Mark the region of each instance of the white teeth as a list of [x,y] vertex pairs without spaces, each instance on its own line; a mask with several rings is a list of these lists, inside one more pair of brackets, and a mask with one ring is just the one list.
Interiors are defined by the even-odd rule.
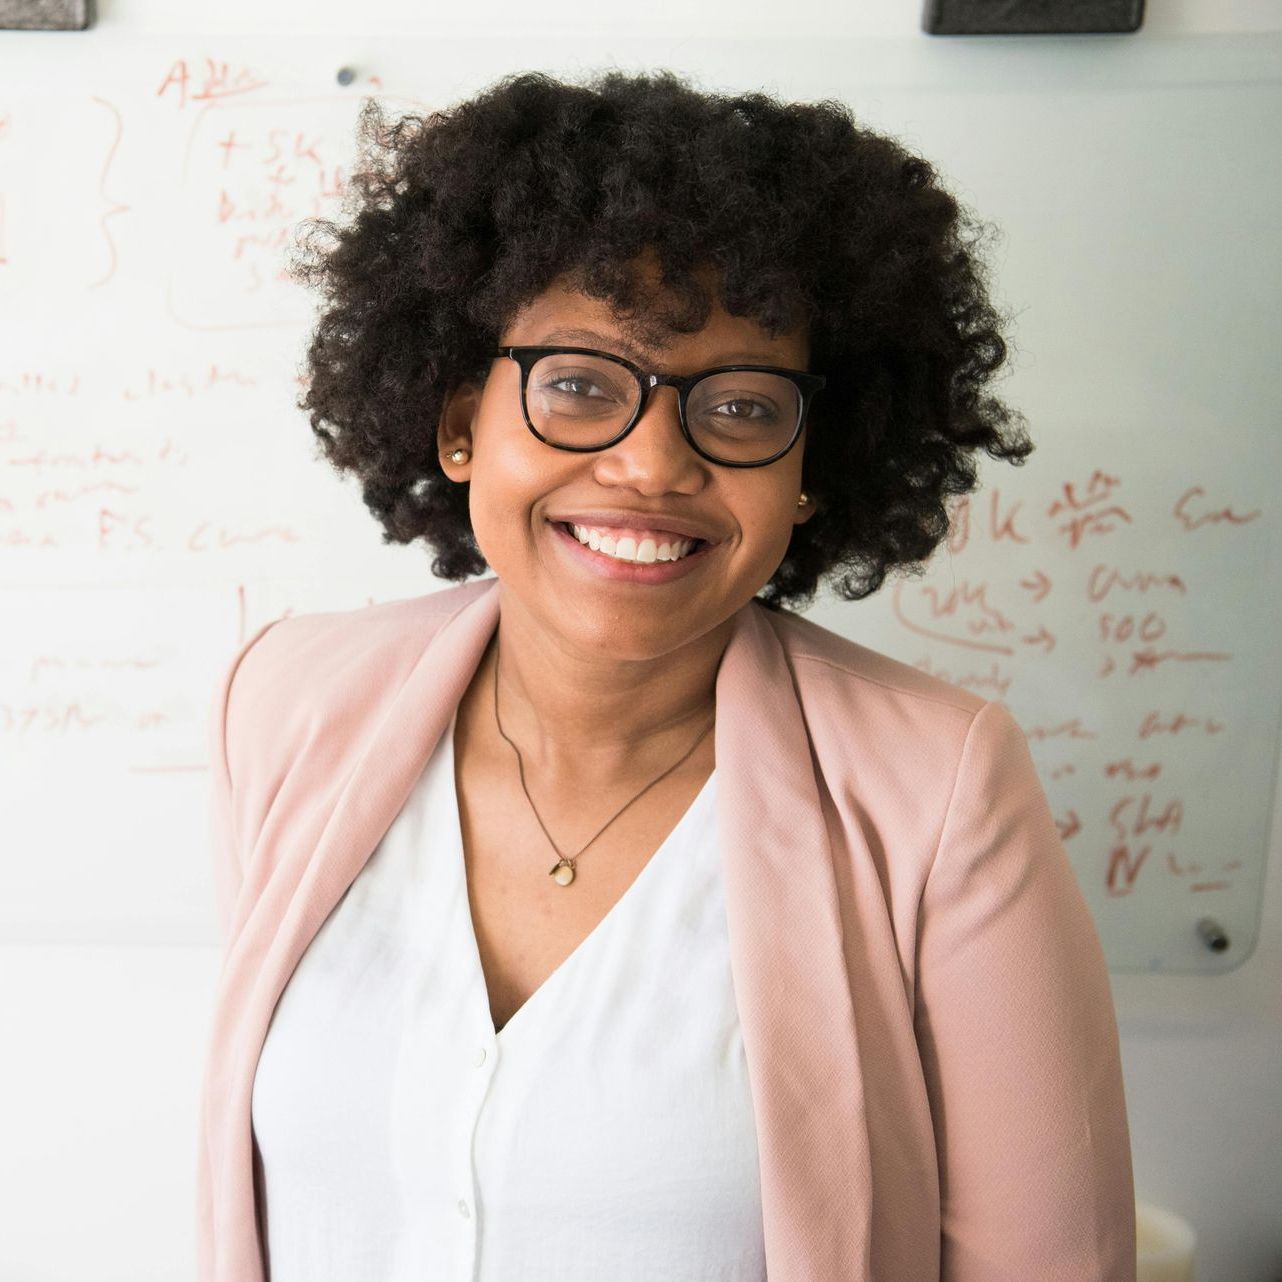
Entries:
[[677,540],[673,542],[658,542],[651,538],[642,538],[639,547],[632,537],[624,537],[616,541],[614,536],[602,532],[594,528],[570,524],[575,536],[582,543],[597,551],[619,559],[643,563],[651,563],[657,561],[675,561],[687,555],[694,547],[696,540],[692,539]]

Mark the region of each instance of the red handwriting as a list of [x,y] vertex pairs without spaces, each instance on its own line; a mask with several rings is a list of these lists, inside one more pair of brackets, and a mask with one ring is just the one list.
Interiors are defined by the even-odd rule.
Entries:
[[98,520],[98,534],[97,547],[99,551],[129,552],[143,550],[158,550],[160,545],[148,528],[152,517],[131,517],[116,513],[108,509],[100,509]]
[[1019,586],[1029,591],[1034,604],[1041,602],[1049,593],[1051,589],[1051,579],[1039,568],[1032,577],[1020,580]]
[[1097,732],[1083,728],[1080,717],[1075,717],[1050,727],[1042,726],[1033,726],[1026,731],[1026,738],[1032,741],[1047,741],[1066,738],[1074,740],[1094,740],[1098,738]]
[[23,371],[11,377],[0,377],[0,393],[20,395],[38,394],[77,395],[80,390],[80,377],[77,373],[65,381],[59,377],[37,371]]
[[1195,530],[1207,525],[1228,522],[1232,524],[1243,524],[1256,520],[1261,514],[1258,509],[1245,515],[1238,515],[1229,508],[1224,508],[1195,516],[1193,509],[1193,498],[1204,494],[1202,487],[1193,487],[1182,495],[1174,507],[1174,514],[1185,530]]
[[981,673],[973,670],[954,670],[935,664],[929,656],[921,656],[912,665],[916,669],[963,688],[992,692],[994,697],[1003,698],[1009,693],[1012,677],[1001,673],[994,662],[986,672]]
[[986,584],[975,587],[964,586],[942,594],[937,589],[928,586],[919,590],[918,596],[929,604],[928,613],[932,619],[970,616],[960,622],[973,635],[965,637],[920,623],[909,615],[903,599],[905,590],[902,583],[897,583],[891,595],[896,618],[910,632],[936,640],[977,650],[986,650],[1008,655],[1014,652],[1010,645],[981,641],[976,636],[988,631],[1008,631],[1013,625],[1001,611],[989,605],[986,599]]
[[[134,516],[104,508],[99,510],[97,549],[102,552],[129,553],[165,550],[165,545],[151,529],[152,516]],[[275,541],[288,545],[300,544],[303,536],[288,526],[273,525],[245,531],[240,531],[202,520],[184,539],[182,545],[185,551],[196,553]]]
[[1158,778],[1162,772],[1161,764],[1152,762],[1143,767],[1139,767],[1129,758],[1122,760],[1106,762],[1102,772],[1106,779],[1119,778],[1129,782],[1141,780],[1152,780]]
[[[1023,502],[1016,502],[1007,508],[1003,508],[1000,488],[994,490],[989,497],[987,517],[981,531],[991,543],[1011,542],[1022,545],[1030,542],[1030,536],[1019,528],[1017,517]],[[971,541],[973,529],[972,516],[974,505],[968,495],[953,500],[947,508],[949,515],[949,529],[943,546],[950,555],[960,554]]]
[[1121,485],[1121,479],[1095,469],[1081,494],[1071,480],[1061,486],[1061,494],[1048,505],[1047,514],[1053,518],[1064,512],[1075,513],[1107,505],[1115,492]]
[[149,450],[128,449],[112,451],[95,442],[90,449],[82,451],[71,450],[57,451],[41,448],[28,455],[12,455],[4,461],[11,467],[40,469],[63,467],[75,469],[96,468],[103,466],[125,466],[138,467],[151,462],[182,464],[187,463],[187,455],[173,445],[172,439],[167,438],[161,444]]
[[1061,821],[1057,819],[1056,824],[1061,841],[1067,842],[1076,836],[1082,831],[1082,824],[1080,818],[1075,810],[1070,809],[1068,816],[1065,820]]
[[1103,642],[1127,643],[1137,635],[1141,641],[1154,641],[1166,633],[1166,624],[1159,615],[1150,612],[1137,621],[1134,615],[1116,616],[1110,613],[1101,613],[1098,618],[1098,638]]
[[57,654],[37,653],[32,658],[29,669],[29,678],[33,684],[38,684],[45,675],[64,675],[70,672],[99,671],[115,673],[123,671],[132,672],[141,672],[157,670],[163,668],[163,660],[158,658],[124,657],[90,657],[78,656],[73,661]]
[[[1200,876],[1204,870],[1204,865],[1194,860],[1185,864],[1181,863],[1175,853],[1171,852],[1167,856],[1167,868],[1176,877]],[[1187,886],[1191,892],[1198,893],[1228,889],[1231,883],[1225,879],[1195,882]],[[1222,865],[1220,871],[1235,871],[1241,867],[1241,860],[1233,859]]]
[[1179,832],[1183,817],[1183,804],[1178,800],[1169,801],[1159,814],[1151,814],[1152,800],[1150,794],[1144,793],[1139,797],[1125,796],[1114,805],[1108,817],[1120,841],[1142,835],[1151,829],[1165,833],[1169,828],[1174,834]]
[[320,169],[324,170],[324,164],[318,152],[320,141],[316,136],[306,134],[300,130],[293,131],[281,128],[273,128],[268,131],[268,140],[269,152],[263,159],[263,163],[279,166],[275,172],[282,172],[286,166],[279,163],[283,160],[307,159],[311,161]]
[[1128,845],[1122,844],[1114,847],[1109,851],[1105,876],[1105,888],[1110,897],[1123,897],[1132,893],[1139,874],[1151,852],[1151,846],[1145,846],[1133,854]]
[[1178,735],[1186,731],[1200,729],[1210,735],[1224,732],[1225,724],[1210,717],[1189,717],[1182,713],[1177,713],[1165,720],[1160,713],[1153,712],[1146,715],[1137,731],[1137,737],[1143,740],[1159,734]]
[[211,523],[205,521],[188,538],[185,545],[188,551],[200,552],[231,547],[242,544],[254,544],[269,540],[276,540],[288,544],[296,544],[302,541],[300,535],[288,526],[270,526],[250,532],[232,531],[223,526],[213,527]]
[[205,372],[194,376],[185,372],[163,374],[153,367],[147,368],[142,387],[125,386],[120,394],[123,399],[133,401],[161,396],[173,393],[193,397],[216,389],[226,384],[243,388],[251,388],[258,385],[257,379],[234,370],[220,369],[217,363],[211,363]]
[[227,169],[231,162],[235,151],[247,151],[252,150],[250,143],[236,141],[235,129],[231,129],[225,137],[214,144],[223,154],[223,160],[222,169]]
[[216,215],[218,223],[224,223],[234,220],[255,222],[288,219],[293,216],[293,211],[280,199],[275,191],[267,192],[261,208],[238,208],[225,189],[220,189]]
[[76,504],[85,497],[103,493],[126,494],[138,494],[142,488],[139,484],[129,485],[110,478],[99,482],[88,482],[76,487],[68,488],[54,486],[39,490],[34,495],[30,504],[36,511],[59,505],[67,505]]
[[1129,895],[1133,890],[1140,871],[1153,851],[1150,843],[1133,850],[1131,840],[1153,830],[1163,834],[1178,834],[1183,818],[1183,804],[1178,800],[1169,801],[1159,813],[1153,813],[1150,794],[1146,793],[1137,798],[1129,795],[1118,800],[1109,813],[1109,821],[1118,837],[1118,843],[1110,850],[1106,874],[1106,889],[1110,895]]
[[205,57],[203,73],[193,73],[186,59],[179,59],[171,65],[156,91],[156,97],[165,97],[171,90],[176,92],[178,108],[183,108],[191,101],[208,101],[241,95],[267,86],[268,82],[259,78],[248,68],[232,68],[231,64]]
[[1233,656],[1226,652],[1168,651],[1157,651],[1150,648],[1132,653],[1129,674],[1156,669],[1161,664],[1176,662],[1229,662]]
[[[37,734],[67,737],[74,733],[124,726],[131,731],[163,730],[177,720],[172,712],[166,709],[141,709],[132,713],[89,712],[80,700],[51,701],[23,704],[0,703],[0,734],[21,737]],[[183,767],[159,767],[155,769],[179,769]]]
[[[187,205],[199,212],[186,231],[190,242],[182,258],[191,268],[177,274],[167,301],[176,322],[199,329],[229,329],[261,323],[289,323],[299,301],[293,291],[279,288],[292,284],[287,253],[303,219],[330,214],[349,191],[347,160],[350,149],[350,104],[344,100],[328,107],[334,116],[327,133],[319,128],[315,101],[245,101],[210,104],[196,117],[187,139],[183,167]],[[244,301],[243,317],[228,314],[230,304]],[[232,270],[210,270],[220,259]]]
[[1097,563],[1091,570],[1087,582],[1087,598],[1093,603],[1098,603],[1115,591],[1145,594],[1154,588],[1168,588],[1187,596],[1188,587],[1182,578],[1175,574],[1162,574],[1141,572],[1128,576],[1112,567]]
[[1016,529],[1016,516],[1022,504],[1017,502],[1006,514],[1000,511],[1000,490],[994,490],[990,502],[990,535],[992,542],[997,543],[1008,540],[1023,544],[1029,543],[1029,537]]
[[10,550],[58,550],[62,545],[53,534],[47,531],[33,535],[21,529],[0,529],[0,547]]
[[1047,509],[1047,515],[1053,518],[1065,513],[1069,518],[1058,526],[1058,532],[1067,536],[1070,547],[1076,548],[1087,535],[1105,535],[1113,533],[1118,527],[1119,522],[1131,523],[1130,513],[1118,504],[1111,502],[1112,495],[1121,483],[1119,479],[1096,469],[1087,483],[1084,492],[1079,493],[1072,482],[1063,484],[1061,496],[1051,502]]
[[32,733],[59,734],[64,735],[72,731],[92,729],[111,719],[105,714],[91,715],[77,701],[66,703],[16,705],[0,703],[0,734],[26,735]]
[[975,586],[965,583],[960,588],[944,592],[930,586],[922,587],[918,597],[929,604],[929,615],[931,619],[955,618],[970,612],[973,616],[965,621],[965,626],[976,635],[991,631],[1008,632],[1014,625],[1001,611],[990,605],[986,598],[988,589],[986,583]]

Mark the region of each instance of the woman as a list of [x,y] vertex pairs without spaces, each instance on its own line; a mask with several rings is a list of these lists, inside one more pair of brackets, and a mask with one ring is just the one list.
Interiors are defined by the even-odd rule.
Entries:
[[1018,727],[1005,707],[860,646],[796,614],[824,578],[851,601],[929,556],[949,528],[944,499],[975,487],[974,450],[1019,463],[1032,449],[1014,414],[983,390],[1006,354],[967,218],[924,161],[853,123],[845,108],[701,93],[674,76],[611,73],[584,87],[520,74],[448,112],[386,124],[368,107],[369,153],[349,226],[322,225],[298,274],[326,292],[303,405],[331,463],[356,475],[388,541],[429,543],[439,578],[492,577],[397,602],[271,622],[241,647],[219,687],[211,723],[216,870],[227,943],[209,1047],[198,1175],[201,1279],[727,1279],[997,1282],[1134,1278],[1133,1188],[1116,1024],[1100,945]]

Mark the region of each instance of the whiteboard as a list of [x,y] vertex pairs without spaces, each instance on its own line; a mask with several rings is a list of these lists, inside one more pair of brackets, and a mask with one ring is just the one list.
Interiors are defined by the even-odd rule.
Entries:
[[[518,68],[574,77],[607,66],[674,68],[712,89],[764,88],[794,99],[839,98],[934,161],[958,196],[1004,233],[992,256],[996,298],[1015,312],[1013,368],[1000,392],[1025,413],[1038,450],[1023,468],[983,461],[981,491],[956,505],[954,535],[922,576],[896,579],[860,604],[820,597],[809,617],[864,644],[1007,704],[1025,729],[1059,827],[1114,970],[1211,973],[1239,966],[1255,947],[1272,817],[1282,695],[1279,661],[1279,336],[1282,44],[1277,36],[644,42],[553,38],[348,41],[334,36],[192,41],[102,28],[72,35],[6,33],[0,52],[0,734],[4,858],[0,937],[13,941],[216,942],[209,864],[204,726],[215,683],[236,647],[267,619],[434,592],[426,549],[384,546],[354,487],[321,463],[295,398],[314,303],[281,270],[298,219],[335,212],[352,165],[355,111],[369,93],[401,111],[444,107]],[[334,73],[356,56],[357,80],[340,89]],[[1197,923],[1214,922],[1228,946],[1212,948]]]

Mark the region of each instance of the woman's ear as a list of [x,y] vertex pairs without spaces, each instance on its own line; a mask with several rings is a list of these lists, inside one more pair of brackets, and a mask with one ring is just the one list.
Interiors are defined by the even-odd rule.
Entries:
[[817,503],[813,497],[802,493],[809,500],[803,504],[799,500],[796,514],[794,518],[794,525],[800,525],[806,523],[817,512]]
[[437,439],[438,454],[443,471],[453,481],[464,482],[470,479],[474,446],[473,427],[480,403],[480,389],[470,383],[464,383],[447,392],[438,426]]

